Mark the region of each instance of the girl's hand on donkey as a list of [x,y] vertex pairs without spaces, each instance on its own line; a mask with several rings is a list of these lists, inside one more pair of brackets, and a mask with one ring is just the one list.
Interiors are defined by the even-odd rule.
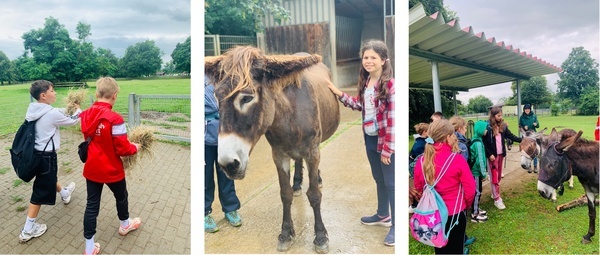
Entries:
[[331,81],[327,80],[328,86],[328,87],[335,95],[339,97],[340,96],[342,96],[342,92],[338,89],[335,86]]

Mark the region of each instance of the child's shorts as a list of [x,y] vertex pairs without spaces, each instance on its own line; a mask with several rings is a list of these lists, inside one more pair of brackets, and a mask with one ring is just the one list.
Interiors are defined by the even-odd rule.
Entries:
[[56,201],[56,195],[57,173],[58,168],[57,165],[57,156],[56,152],[36,152],[36,156],[41,158],[37,167],[38,172],[35,178],[33,185],[33,190],[30,202],[37,205],[54,205]]

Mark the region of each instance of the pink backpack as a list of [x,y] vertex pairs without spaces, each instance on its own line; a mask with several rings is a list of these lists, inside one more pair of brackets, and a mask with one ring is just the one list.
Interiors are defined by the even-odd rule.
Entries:
[[[438,248],[444,247],[447,243],[450,232],[454,226],[458,225],[458,212],[453,213],[452,223],[447,233],[445,230],[448,214],[447,206],[440,195],[435,189],[435,185],[441,180],[457,153],[452,153],[446,160],[441,169],[440,173],[431,186],[426,183],[423,189],[422,196],[410,220],[409,224],[412,236],[421,243]],[[460,201],[460,206],[455,206],[456,211],[462,206],[463,194],[461,185],[457,201]],[[423,158],[421,158],[421,167],[423,162]]]

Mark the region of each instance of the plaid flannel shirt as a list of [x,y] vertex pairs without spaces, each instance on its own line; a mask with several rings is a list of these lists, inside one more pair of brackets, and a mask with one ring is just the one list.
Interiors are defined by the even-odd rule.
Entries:
[[[378,126],[378,142],[377,151],[385,157],[390,157],[395,151],[395,132],[394,128],[395,124],[395,98],[394,79],[392,78],[387,85],[389,98],[384,101],[378,100],[376,103],[377,111],[376,115]],[[362,103],[356,98],[344,93],[339,99],[339,100],[343,105],[357,111],[361,111],[363,119],[365,114]],[[375,86],[375,94],[377,94],[377,86]],[[360,93],[364,94],[364,90]]]

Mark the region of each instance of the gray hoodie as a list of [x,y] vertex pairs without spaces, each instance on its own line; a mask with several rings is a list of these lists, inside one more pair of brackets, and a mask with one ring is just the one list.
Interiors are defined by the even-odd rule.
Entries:
[[81,113],[81,109],[77,109],[73,116],[66,116],[63,109],[53,108],[51,105],[43,103],[34,102],[29,105],[26,115],[25,120],[30,121],[37,120],[36,125],[35,150],[40,151],[44,150],[44,146],[48,152],[53,150],[52,143],[51,141],[46,147],[46,145],[50,140],[51,136],[54,143],[55,150],[60,149],[60,131],[58,127],[63,126],[71,126],[79,123],[79,113]]

